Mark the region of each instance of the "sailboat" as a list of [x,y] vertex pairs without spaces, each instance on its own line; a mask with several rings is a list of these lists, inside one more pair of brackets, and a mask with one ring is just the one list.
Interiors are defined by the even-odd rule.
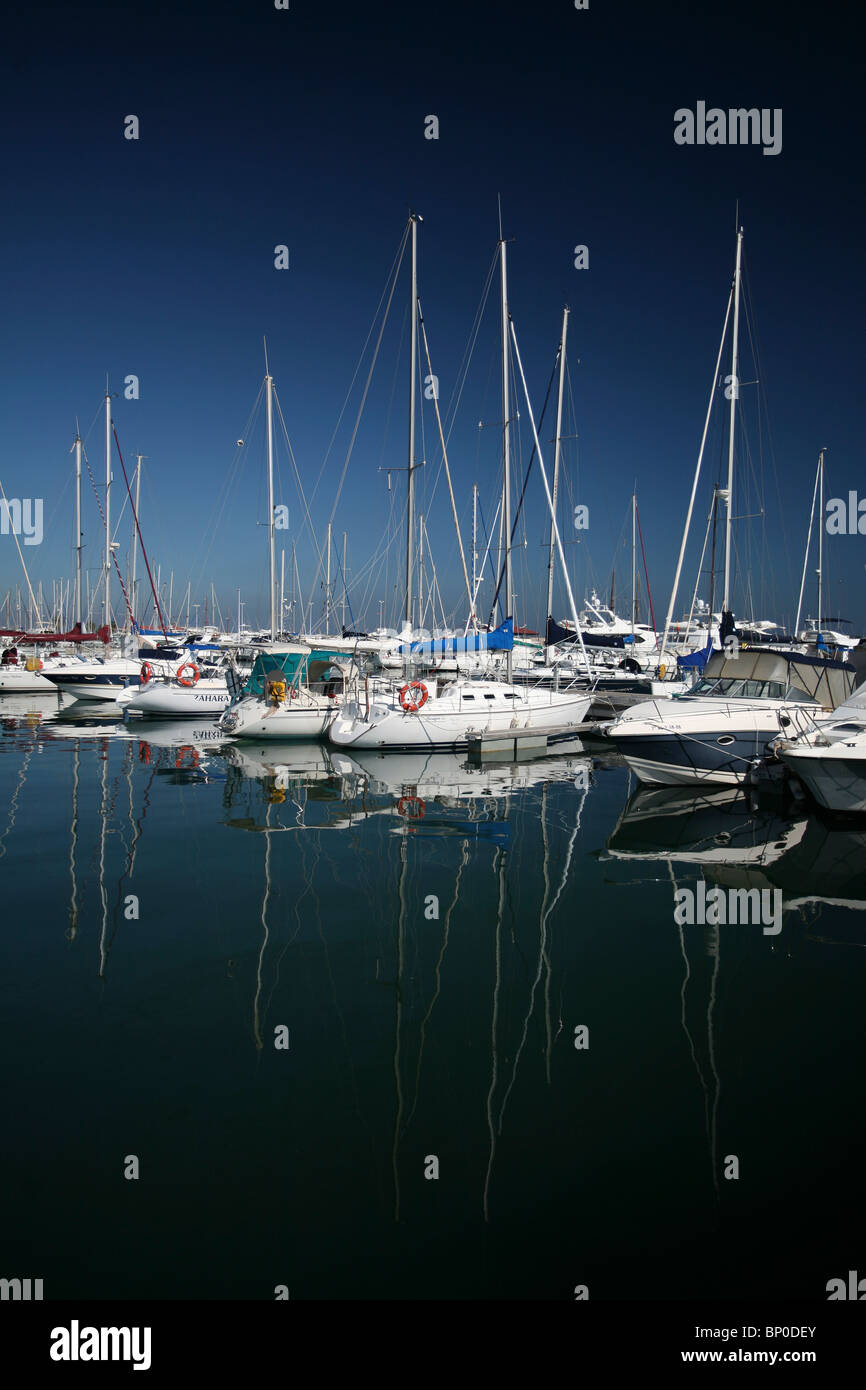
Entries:
[[270,641],[258,648],[249,677],[241,684],[236,677],[228,683],[236,689],[231,702],[220,718],[218,727],[223,733],[235,738],[287,740],[314,740],[324,735],[334,715],[336,699],[342,694],[344,679],[349,666],[343,652],[314,647],[306,643],[277,643],[275,539],[273,415],[274,383],[269,370],[266,351],[266,399],[269,519],[269,577]]
[[[357,748],[468,748],[470,735],[531,728],[571,737],[588,713],[592,697],[581,691],[564,692],[515,686],[512,680],[513,642],[513,597],[511,544],[505,544],[506,631],[499,645],[507,651],[506,681],[462,679],[428,682],[412,678],[372,696],[369,690],[345,701],[327,730],[330,742],[338,746]],[[413,476],[417,466],[415,448],[418,306],[417,281],[417,214],[411,214],[412,277],[411,284],[410,420],[408,470],[405,613],[407,626],[411,626],[413,567]],[[500,229],[499,251],[501,299],[503,433],[503,500],[504,536],[511,537],[511,505],[509,327],[514,332],[508,311],[506,245]],[[442,642],[441,655],[487,647],[486,634],[473,634],[464,639],[455,638]],[[549,489],[548,496],[561,559],[562,549]],[[541,454],[536,435],[535,442],[542,471]]]

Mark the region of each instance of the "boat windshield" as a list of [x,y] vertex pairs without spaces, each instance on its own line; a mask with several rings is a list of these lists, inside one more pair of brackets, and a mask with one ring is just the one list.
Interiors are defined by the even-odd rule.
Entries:
[[812,697],[799,688],[781,681],[746,679],[726,677],[703,677],[686,693],[686,697],[695,696],[723,697],[727,699],[784,699],[792,701],[813,703]]

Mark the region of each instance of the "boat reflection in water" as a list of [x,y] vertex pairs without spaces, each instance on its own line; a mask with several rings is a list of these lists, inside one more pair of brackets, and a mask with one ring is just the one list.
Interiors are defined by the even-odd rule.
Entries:
[[641,861],[701,866],[704,878],[721,887],[780,891],[785,913],[820,908],[820,904],[860,911],[866,908],[866,824],[843,825],[800,804],[788,812],[756,803],[732,788],[697,796],[678,788],[640,789],[631,796],[606,846],[610,859]]
[[[474,765],[460,753],[347,754],[316,744],[229,745],[223,753],[231,769],[225,793],[228,826],[258,832],[264,839],[261,932],[251,1013],[256,1048],[263,1050],[268,1033],[265,1020],[286,951],[295,943],[302,946],[313,916],[330,971],[335,935],[320,877],[326,867],[337,880],[341,859],[330,859],[316,832],[337,829],[357,833],[354,891],[359,903],[371,901],[364,954],[375,953],[375,984],[394,992],[393,1074],[395,1091],[391,1159],[395,1222],[401,1219],[401,1177],[422,1088],[422,1066],[429,1033],[441,1047],[440,1029],[460,994],[460,963],[468,941],[478,948],[478,932],[452,934],[452,929],[484,921],[491,973],[489,1071],[486,1095],[473,1097],[486,1116],[487,1152],[477,1171],[483,1220],[489,1220],[496,1150],[522,1058],[527,1072],[537,1067],[539,1035],[542,1039],[543,1075],[550,1088],[553,1049],[563,1030],[564,969],[553,960],[554,917],[565,909],[564,892],[574,865],[583,809],[592,784],[592,762],[576,739],[563,754],[517,764]],[[294,931],[281,935],[278,838],[287,832],[310,832],[294,844],[310,845],[304,882],[293,884]],[[512,820],[519,826],[534,788],[531,816],[541,835],[541,853],[530,874],[520,927],[512,916],[520,859],[512,861]],[[399,837],[395,853],[384,844],[372,861],[366,833],[377,826]],[[549,809],[548,793],[558,782],[570,795],[568,819]],[[434,867],[419,840],[439,836],[444,856]],[[478,874],[483,870],[488,887],[480,895]],[[426,937],[431,931],[438,935],[438,948]],[[431,1066],[441,1065],[435,1046]],[[346,1025],[335,991],[334,1005]]]

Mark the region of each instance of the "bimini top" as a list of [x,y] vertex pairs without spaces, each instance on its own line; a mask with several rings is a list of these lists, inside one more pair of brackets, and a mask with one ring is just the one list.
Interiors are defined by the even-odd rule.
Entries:
[[345,653],[293,644],[289,645],[273,645],[257,652],[250,676],[243,688],[243,694],[263,696],[268,679],[280,674],[288,685],[308,685],[323,679],[331,666],[345,659]]

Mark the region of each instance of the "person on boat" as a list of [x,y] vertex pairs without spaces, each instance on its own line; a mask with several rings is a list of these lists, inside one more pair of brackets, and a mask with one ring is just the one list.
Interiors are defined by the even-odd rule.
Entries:
[[265,686],[266,700],[275,707],[279,706],[286,698],[286,683],[284,673],[280,670],[276,670],[269,673],[266,679]]

